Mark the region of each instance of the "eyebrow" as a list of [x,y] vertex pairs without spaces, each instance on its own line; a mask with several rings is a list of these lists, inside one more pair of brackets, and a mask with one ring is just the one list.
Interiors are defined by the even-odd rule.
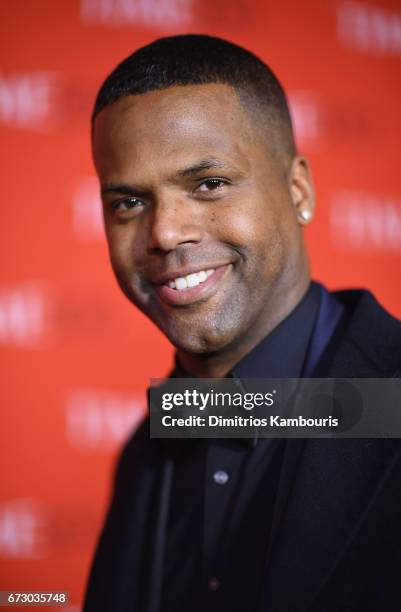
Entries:
[[209,156],[178,172],[178,175],[184,177],[190,177],[200,173],[205,170],[213,169],[230,168],[227,164],[221,160],[212,156]]
[[101,188],[101,194],[104,195],[108,193],[120,193],[124,195],[131,195],[135,194],[139,195],[141,191],[136,189],[133,185],[122,183],[123,184],[117,183],[109,183]]
[[[216,157],[209,156],[177,172],[176,176],[183,178],[193,177],[206,170],[213,169],[230,169],[237,172],[239,171]],[[108,183],[103,187],[101,189],[101,194],[104,195],[108,193],[119,193],[130,196],[135,195],[145,195],[145,191],[143,189],[139,189],[132,185],[124,183]],[[170,181],[174,181],[174,179],[170,179]]]

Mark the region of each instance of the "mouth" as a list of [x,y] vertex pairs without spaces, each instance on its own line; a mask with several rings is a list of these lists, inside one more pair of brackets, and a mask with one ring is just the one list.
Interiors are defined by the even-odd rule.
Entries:
[[232,267],[232,264],[225,265],[190,273],[184,276],[169,279],[161,284],[155,286],[156,293],[161,301],[171,305],[188,305],[210,297],[216,292],[221,281]]

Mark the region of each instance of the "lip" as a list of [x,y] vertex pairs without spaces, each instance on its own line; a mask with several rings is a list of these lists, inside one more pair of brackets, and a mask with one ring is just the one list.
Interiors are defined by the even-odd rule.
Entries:
[[206,281],[197,285],[198,286],[180,290],[173,289],[165,284],[155,286],[155,291],[161,301],[170,305],[178,306],[181,305],[188,305],[207,298],[211,297],[218,288],[221,280],[225,277],[229,270],[233,267],[231,263],[215,268],[214,273],[210,275]]
[[190,274],[197,273],[211,269],[215,269],[216,270],[226,264],[215,264],[217,265],[210,264],[206,264],[201,267],[192,268],[188,267],[174,270],[167,273],[161,275],[155,278],[151,278],[150,281],[153,285],[161,285],[166,284],[170,281],[180,277],[184,277]]

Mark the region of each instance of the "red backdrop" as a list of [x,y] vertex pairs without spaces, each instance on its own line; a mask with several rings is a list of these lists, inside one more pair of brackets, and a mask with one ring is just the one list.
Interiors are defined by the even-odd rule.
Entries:
[[144,390],[150,378],[165,375],[171,362],[172,350],[165,339],[120,293],[109,265],[89,144],[89,115],[96,91],[106,74],[126,55],[157,37],[176,33],[197,32],[219,35],[250,48],[268,62],[278,74],[288,92],[300,150],[311,159],[317,194],[317,216],[307,233],[314,277],[331,287],[368,286],[391,312],[401,317],[400,257],[401,249],[401,173],[399,168],[401,132],[401,9],[398,1],[322,0],[269,2],[256,0],[2,0],[0,10],[1,46],[0,98],[1,165],[2,173],[0,309],[0,338],[2,385],[1,463],[3,470],[0,503],[0,590],[68,590],[71,594],[70,612],[80,609],[89,563],[107,503],[113,463],[118,447],[144,412]]

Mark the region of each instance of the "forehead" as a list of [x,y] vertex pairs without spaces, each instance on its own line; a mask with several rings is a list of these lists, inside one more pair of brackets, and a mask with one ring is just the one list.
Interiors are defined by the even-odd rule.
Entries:
[[121,98],[116,102],[102,110],[95,120],[93,136],[93,146],[95,162],[99,172],[116,164],[121,166],[139,163],[172,163],[175,158],[181,156],[217,155],[244,160],[255,155],[257,146],[257,132],[233,88],[222,84],[180,86]]

